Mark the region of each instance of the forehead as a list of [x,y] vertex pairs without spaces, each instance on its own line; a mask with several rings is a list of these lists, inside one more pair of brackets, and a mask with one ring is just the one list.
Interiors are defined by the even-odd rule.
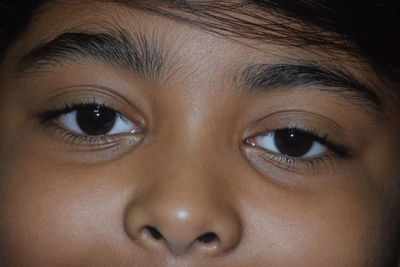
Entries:
[[[74,0],[68,1],[60,0],[50,2],[42,7],[32,21],[29,29],[14,50],[14,58],[20,58],[28,51],[39,45],[50,41],[59,35],[66,32],[109,33],[118,35],[122,31],[130,35],[139,35],[144,36],[155,45],[166,50],[178,58],[182,56],[187,59],[192,58],[196,66],[206,62],[208,66],[216,62],[223,62],[235,65],[237,61],[254,63],[277,62],[302,59],[309,61],[317,61],[348,70],[359,76],[367,74],[369,82],[377,79],[370,67],[361,58],[353,56],[344,51],[326,47],[300,45],[293,40],[300,41],[303,30],[301,25],[293,26],[293,19],[290,24],[293,29],[299,26],[299,33],[293,32],[293,39],[288,38],[290,33],[286,33],[287,37],[274,39],[270,33],[279,35],[283,28],[289,25],[282,17],[271,14],[263,14],[271,23],[264,32],[260,30],[261,38],[248,38],[247,31],[251,32],[251,27],[246,27],[247,23],[262,23],[248,16],[251,11],[238,9],[231,15],[239,21],[247,21],[242,28],[236,28],[237,34],[230,34],[234,25],[209,24],[199,25],[194,15],[187,12],[183,13],[179,10],[168,10],[172,14],[176,13],[182,19],[171,19],[169,14],[165,16],[164,11],[158,13],[157,0],[147,6],[154,6],[153,12],[141,10],[139,4],[129,2],[126,4],[118,3],[123,1]],[[198,60],[198,58],[204,59],[211,51],[213,55],[207,60]],[[215,16],[224,16],[223,12]]]
[[[166,11],[162,8],[158,8],[157,1],[151,1],[152,5],[147,3],[145,7],[152,6],[153,10],[144,10],[140,3],[129,2],[125,4],[119,3],[124,1],[73,0],[69,1],[58,0],[48,3],[38,11],[29,30],[30,43],[38,43],[47,41],[64,32],[72,31],[103,32],[113,33],[122,30],[128,33],[143,33],[166,46],[177,46],[181,49],[186,47],[181,42],[190,43],[194,48],[191,52],[197,51],[200,47],[215,48],[230,44],[230,49],[246,49],[252,53],[260,52],[254,57],[259,57],[261,53],[265,55],[292,58],[305,57],[325,60],[344,61],[348,64],[355,59],[359,64],[360,58],[354,59],[346,52],[335,50],[329,50],[325,47],[299,46],[302,31],[301,24],[295,25],[292,19],[290,25],[280,16],[276,16],[271,13],[262,14],[272,23],[264,26],[264,30],[260,29],[258,34],[262,36],[252,38],[248,33],[257,31],[256,26],[266,22],[249,17],[249,10],[236,8],[232,16],[232,21],[247,21],[241,25],[236,23],[230,24],[229,20],[222,19],[220,24],[206,20],[202,20],[201,15],[197,15],[172,8]],[[284,37],[281,29],[285,27],[293,28],[293,38],[289,39],[290,29]],[[215,16],[223,18],[226,14],[222,9],[220,13],[214,6]],[[239,26],[235,29],[235,34],[230,34],[233,26]],[[254,27],[250,27],[247,23],[253,23]],[[274,33],[278,39],[272,38]],[[214,46],[209,46],[212,41]]]

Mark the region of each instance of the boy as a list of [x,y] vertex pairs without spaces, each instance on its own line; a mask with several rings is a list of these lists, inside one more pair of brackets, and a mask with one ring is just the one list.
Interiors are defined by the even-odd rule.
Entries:
[[358,5],[335,1],[136,1],[59,0],[55,1],[26,1],[22,4],[3,1],[4,13],[2,58],[0,72],[0,253],[3,266],[397,266],[399,248],[400,130],[398,30],[399,20],[395,4],[388,1],[363,2]]

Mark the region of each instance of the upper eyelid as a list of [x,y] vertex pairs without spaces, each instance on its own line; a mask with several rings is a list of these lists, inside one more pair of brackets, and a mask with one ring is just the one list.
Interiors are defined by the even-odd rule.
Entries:
[[121,113],[113,108],[108,106],[104,104],[91,103],[87,102],[89,103],[78,103],[70,105],[65,105],[64,107],[60,108],[52,109],[45,111],[40,114],[41,119],[44,120],[48,120],[59,117],[64,114],[66,114],[72,112],[76,110],[80,107],[92,105],[96,105],[107,108],[117,113],[122,115]]
[[285,109],[267,115],[250,123],[246,128],[244,133],[245,139],[256,135],[265,133],[269,131],[283,129],[295,129],[304,130],[320,137],[327,138],[331,141],[339,141],[343,144],[350,147],[350,143],[348,139],[348,134],[345,128],[335,120],[331,118],[318,113],[295,109]]
[[[44,110],[37,112],[37,115],[42,121],[47,120],[52,117],[53,118],[65,112],[75,110],[77,106],[96,105],[104,107],[112,110],[123,117],[134,123],[142,128],[146,125],[145,119],[140,111],[130,102],[128,102],[120,96],[114,96],[114,93],[110,94],[108,88],[105,92],[101,91],[98,91],[96,87],[95,90],[85,90],[83,91],[74,89],[73,91],[62,92],[62,93],[50,98],[48,102],[49,107]],[[83,94],[82,97],[78,95]]]

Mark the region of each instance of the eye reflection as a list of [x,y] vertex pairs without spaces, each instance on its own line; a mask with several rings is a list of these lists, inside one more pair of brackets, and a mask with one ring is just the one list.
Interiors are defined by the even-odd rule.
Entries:
[[109,135],[134,132],[140,128],[118,112],[110,108],[100,105],[88,104],[86,105],[79,105],[64,111],[57,119],[59,124],[66,129],[78,134],[94,136],[103,135]]
[[263,148],[266,150],[276,153],[291,157],[303,158],[307,158],[316,157],[324,154],[330,150],[318,140],[321,138],[314,135],[305,131],[296,129],[284,129],[280,130],[269,131],[265,134],[254,137],[248,140],[251,145]]

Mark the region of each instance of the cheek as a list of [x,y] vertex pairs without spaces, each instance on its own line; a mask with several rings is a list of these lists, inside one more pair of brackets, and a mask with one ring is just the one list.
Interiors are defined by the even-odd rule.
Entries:
[[[43,266],[54,266],[57,262],[66,265],[75,265],[85,263],[90,259],[90,264],[104,265],[107,260],[115,264],[115,259],[122,258],[146,262],[145,258],[128,240],[122,224],[126,206],[131,200],[138,183],[143,181],[124,176],[121,164],[115,162],[89,167],[61,164],[43,155],[25,143],[22,149],[3,149],[0,153],[1,164],[0,195],[0,255],[6,255],[5,261],[17,266],[28,262]],[[384,201],[368,187],[357,183],[332,183],[315,191],[319,193],[302,193],[281,188],[249,177],[254,183],[247,183],[235,194],[242,204],[241,215],[244,225],[244,233],[239,257],[255,266],[265,262],[270,266],[368,266],[380,249],[378,242],[387,230],[382,226]],[[349,177],[348,180],[359,181],[363,179]],[[138,173],[137,176],[146,177],[145,173]]]
[[[85,262],[88,258],[99,259],[111,253],[109,249],[111,242],[115,242],[114,247],[125,238],[121,224],[124,210],[124,203],[126,196],[121,189],[122,185],[115,176],[115,171],[105,168],[97,170],[73,167],[66,165],[60,165],[32,150],[26,149],[15,154],[7,153],[9,162],[2,162],[0,186],[0,255],[6,255],[6,261],[17,265],[28,262],[41,264],[59,262],[72,264]],[[113,241],[103,242],[108,239]]]
[[383,235],[387,230],[383,226],[382,199],[372,194],[362,192],[357,189],[351,190],[334,186],[318,194],[301,194],[297,192],[282,190],[275,190],[262,193],[267,197],[253,197],[248,200],[246,207],[248,220],[246,229],[250,231],[246,236],[258,236],[258,248],[255,252],[250,250],[247,252],[255,258],[260,255],[268,253],[264,260],[271,266],[370,266],[371,262],[379,255],[380,241]]

